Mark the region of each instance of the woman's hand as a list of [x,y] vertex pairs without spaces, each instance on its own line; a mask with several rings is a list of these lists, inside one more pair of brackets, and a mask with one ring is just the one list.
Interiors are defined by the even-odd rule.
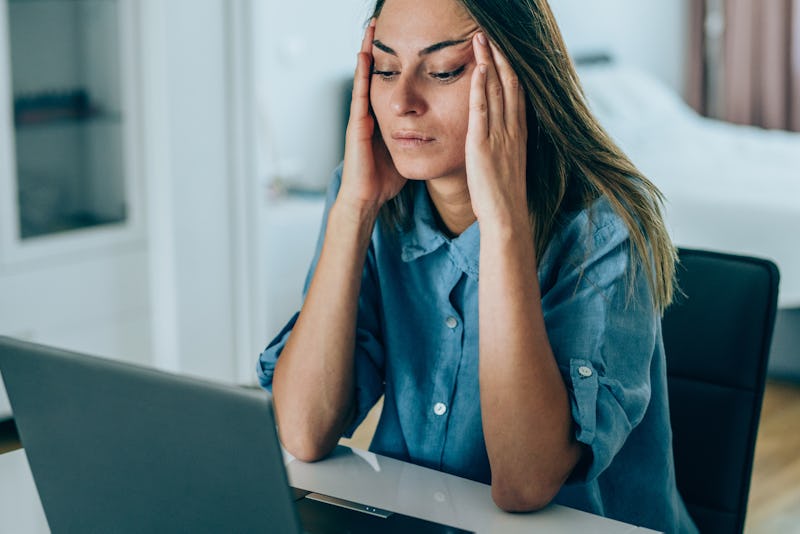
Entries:
[[370,85],[372,74],[372,46],[375,29],[375,20],[373,19],[365,32],[358,58],[354,79],[349,121],[347,126],[342,183],[338,198],[352,208],[377,211],[385,202],[398,194],[406,181],[396,170],[370,109]]
[[537,261],[528,214],[526,191],[526,151],[527,135],[524,93],[510,64],[497,47],[489,43],[479,33],[473,40],[477,65],[471,81],[469,123],[466,145],[467,178],[473,210],[480,223],[479,338],[479,382],[483,432],[492,475],[492,497],[501,509],[518,512],[540,509],[552,500],[580,460],[584,450],[575,440],[568,392],[551,347],[542,310]]
[[487,39],[481,31],[473,37],[473,46],[477,65],[473,72],[471,82],[468,131],[466,141],[466,163],[467,177],[473,210],[481,225],[482,233],[485,227],[495,224],[512,225],[529,221],[526,194],[526,151],[527,135],[525,97],[519,80],[508,61],[497,47]]
[[273,380],[274,405],[283,444],[292,455],[304,461],[316,461],[332,451],[355,414],[355,356],[357,320],[365,261],[378,210],[383,203],[398,193],[405,181],[396,171],[370,111],[370,85],[374,23],[366,30],[355,74],[350,117],[346,136],[345,159],[341,186],[337,198],[328,215],[323,244],[303,305],[293,329],[276,365]]

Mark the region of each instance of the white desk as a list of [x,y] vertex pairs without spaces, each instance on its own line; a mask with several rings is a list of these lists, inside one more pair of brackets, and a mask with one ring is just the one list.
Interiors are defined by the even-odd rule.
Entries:
[[[292,485],[301,488],[482,533],[528,533],[532,532],[561,533],[590,532],[598,534],[647,533],[651,531],[564,507],[554,505],[534,514],[510,514],[502,512],[492,503],[489,486],[367,452],[340,446],[328,459],[310,465],[287,457],[287,469]],[[21,532],[35,534],[49,532],[23,449],[0,455],[0,532]]]
[[45,534],[50,533],[44,514],[24,452],[20,450],[0,454],[0,532],[5,533]]

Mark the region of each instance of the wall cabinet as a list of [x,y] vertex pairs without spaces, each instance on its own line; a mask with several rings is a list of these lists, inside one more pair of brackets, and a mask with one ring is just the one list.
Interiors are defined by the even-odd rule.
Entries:
[[255,170],[255,116],[251,71],[252,37],[251,0],[0,0],[0,333],[220,380],[253,381],[255,360],[271,332],[260,321],[266,314],[254,288],[263,286],[263,264],[256,261],[263,246],[259,224],[261,190]]
[[0,155],[0,200],[2,204],[0,259],[6,265],[20,261],[102,248],[141,238],[136,162],[136,93],[134,84],[136,61],[133,43],[134,6],[123,0],[7,0],[3,8],[2,70],[2,128],[4,132]]
[[137,2],[130,0],[0,0],[0,296],[0,333],[99,354],[144,361],[149,358],[149,328],[148,259],[140,195],[141,172],[137,40]]

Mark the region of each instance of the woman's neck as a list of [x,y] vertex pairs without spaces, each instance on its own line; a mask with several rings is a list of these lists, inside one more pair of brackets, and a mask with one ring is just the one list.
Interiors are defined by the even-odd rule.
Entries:
[[452,237],[458,236],[468,228],[476,219],[473,211],[466,179],[452,178],[439,178],[425,183],[435,211],[438,216],[441,229]]

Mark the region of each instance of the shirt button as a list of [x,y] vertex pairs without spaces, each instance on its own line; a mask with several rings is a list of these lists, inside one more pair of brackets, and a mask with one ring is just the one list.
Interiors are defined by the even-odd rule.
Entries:
[[582,366],[578,368],[578,372],[581,376],[586,378],[592,376],[592,369],[587,366]]
[[453,329],[458,325],[458,321],[454,316],[450,316],[446,318],[445,322],[448,328]]
[[446,404],[439,402],[434,405],[434,406],[433,410],[435,414],[439,416],[444,415],[447,410]]

